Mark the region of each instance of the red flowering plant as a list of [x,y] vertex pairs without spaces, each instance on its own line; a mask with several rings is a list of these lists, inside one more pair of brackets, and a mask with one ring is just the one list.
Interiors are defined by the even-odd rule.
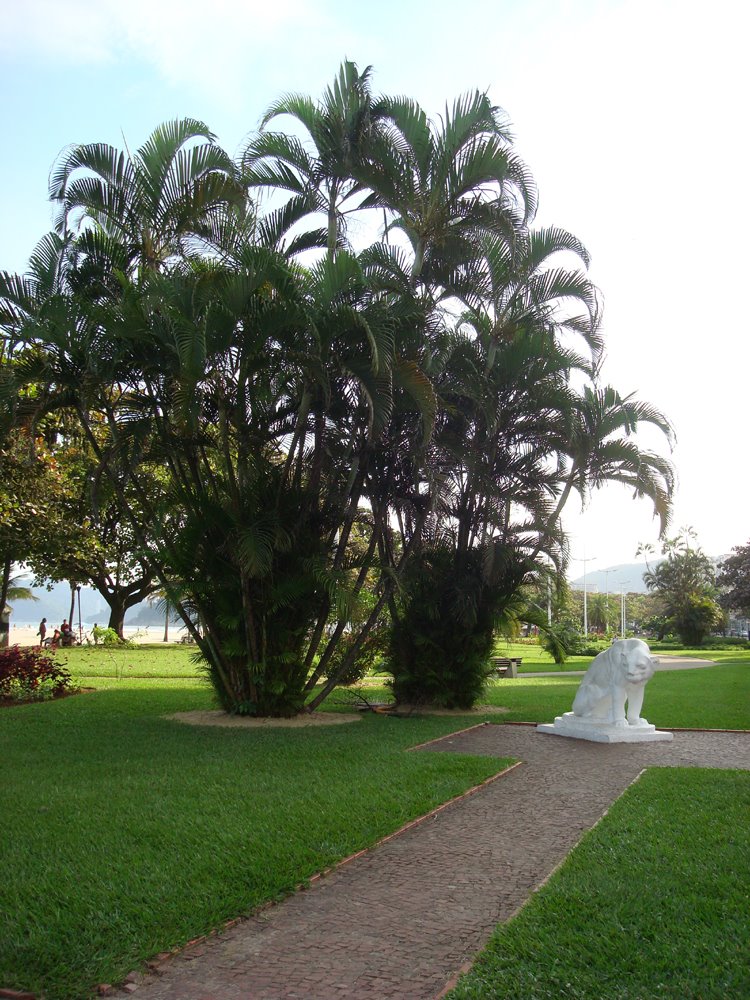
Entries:
[[12,703],[32,701],[41,701],[63,696],[76,690],[69,672],[63,664],[56,661],[54,656],[37,648],[23,648],[16,645],[0,650],[0,702]]

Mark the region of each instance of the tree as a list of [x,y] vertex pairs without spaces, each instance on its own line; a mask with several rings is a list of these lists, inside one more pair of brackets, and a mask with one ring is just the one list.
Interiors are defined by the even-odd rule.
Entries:
[[750,615],[750,542],[746,545],[733,547],[732,554],[720,566],[716,582],[722,592],[720,600],[723,607]]
[[[370,87],[371,66],[360,73],[353,61],[344,61],[332,86],[317,103],[305,95],[289,94],[274,102],[262,118],[260,132],[249,141],[241,157],[244,180],[253,187],[288,192],[291,196],[283,208],[272,213],[261,222],[259,235],[262,241],[291,255],[314,247],[326,247],[329,255],[345,245],[346,215],[360,209],[364,187],[358,176],[371,150],[381,113],[373,103]],[[303,126],[309,146],[289,134],[268,131],[268,125],[279,116],[290,116]],[[304,232],[285,243],[284,238],[293,227],[311,214],[324,216],[326,228]]]
[[663,612],[671,621],[681,640],[687,645],[700,645],[709,632],[721,623],[722,617],[721,609],[716,602],[715,570],[712,562],[698,547],[694,547],[695,534],[691,528],[683,528],[681,535],[665,541],[661,550],[666,557],[653,568],[647,568],[644,579],[648,589],[659,597]]
[[134,155],[101,143],[73,145],[64,150],[50,175],[49,195],[57,209],[57,229],[62,237],[74,236],[87,264],[80,277],[82,288],[99,279],[112,288],[112,275],[116,268],[139,274],[162,269],[168,262],[187,254],[195,240],[212,238],[215,218],[230,204],[244,212],[246,199],[232,160],[215,142],[215,137],[203,122],[188,118],[159,125]]
[[590,491],[610,482],[618,482],[633,489],[634,497],[646,497],[652,501],[655,516],[659,518],[661,536],[668,527],[674,483],[674,471],[669,460],[658,454],[640,448],[633,437],[640,425],[651,425],[663,433],[670,445],[674,438],[672,427],[665,415],[652,405],[635,399],[634,393],[622,398],[614,387],[595,388],[584,386],[583,392],[574,405],[572,422],[567,433],[568,443],[561,442],[560,452],[567,457],[567,465],[561,478],[562,485],[556,506],[549,519],[550,526],[556,524],[573,490],[577,491],[584,503]]
[[[282,715],[317,706],[357,661],[388,607],[401,693],[466,705],[476,697],[495,624],[519,617],[525,585],[542,571],[541,558],[560,567],[565,557],[558,516],[570,492],[618,477],[655,500],[666,517],[671,486],[670,466],[624,442],[641,420],[667,426],[661,414],[597,388],[598,313],[596,292],[581,267],[589,259],[576,238],[558,229],[531,230],[536,194],[527,169],[514,153],[505,118],[483,93],[460,98],[436,125],[409,99],[370,98],[368,73],[347,62],[321,102],[291,96],[274,104],[244,158],[245,181],[255,189],[277,187],[293,195],[283,207],[257,219],[236,190],[237,175],[197,123],[164,125],[133,158],[101,145],[69,150],[53,175],[53,196],[63,210],[62,239],[70,266],[66,281],[9,318],[15,385],[42,387],[38,413],[74,413],[120,517],[129,523],[128,552],[145,562],[198,643],[223,704],[232,711]],[[344,217],[359,209],[383,212],[384,239],[357,255],[345,244]],[[307,145],[264,129],[280,114],[294,114],[308,131]],[[326,214],[326,232],[289,234],[312,211]],[[328,251],[306,266],[291,256],[314,246]],[[430,671],[436,648],[445,671],[419,692]],[[559,252],[578,257],[572,268],[550,260]]]
[[29,430],[18,429],[0,445],[0,558],[2,562],[2,589],[0,593],[0,606],[5,606],[10,590],[13,564],[28,564],[34,569],[43,559],[61,557],[65,552],[80,553],[85,546],[85,534],[77,524],[69,524],[65,516],[65,502],[70,487],[43,439],[33,438]]
[[381,208],[386,214],[386,235],[397,230],[405,236],[411,252],[410,279],[413,285],[453,294],[473,260],[482,256],[479,242],[487,233],[509,237],[535,215],[536,193],[529,170],[512,149],[511,137],[505,114],[489,100],[487,94],[476,91],[457,99],[450,109],[446,107],[439,126],[435,125],[416,102],[407,98],[382,98],[377,107],[389,126],[379,132],[370,158],[358,168],[360,178],[372,191],[361,206]]

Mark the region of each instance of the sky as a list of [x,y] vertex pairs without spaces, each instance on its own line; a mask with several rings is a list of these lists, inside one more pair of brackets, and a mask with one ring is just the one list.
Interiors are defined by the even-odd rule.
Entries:
[[[749,541],[750,438],[747,432],[750,342],[742,295],[748,267],[747,234],[750,230],[750,185],[747,180],[748,8],[738,0],[479,0],[354,4],[346,0],[277,0],[272,4],[255,0],[24,0],[0,0],[0,86],[5,97],[0,162],[0,270],[23,271],[30,252],[52,222],[46,193],[49,170],[64,146],[78,142],[104,142],[136,149],[160,122],[187,115],[205,121],[227,151],[235,154],[271,102],[287,91],[321,95],[345,57],[373,69],[374,91],[413,96],[434,117],[466,90],[485,89],[512,121],[517,151],[530,167],[539,189],[538,225],[561,225],[583,240],[593,258],[589,274],[602,292],[605,351],[602,380],[658,406],[672,421],[678,441],[671,455],[679,477],[670,534],[689,524],[705,552],[717,556]],[[563,519],[571,538],[571,576],[613,565],[634,562],[638,543],[660,544],[650,505],[619,485],[599,490],[584,508],[572,498]],[[642,434],[640,445],[670,454],[661,435]]]

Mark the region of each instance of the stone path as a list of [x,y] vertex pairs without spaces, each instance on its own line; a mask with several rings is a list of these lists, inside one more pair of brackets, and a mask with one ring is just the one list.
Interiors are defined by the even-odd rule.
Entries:
[[588,743],[539,733],[531,726],[483,725],[439,740],[418,752],[454,752],[517,757],[523,764],[315,883],[313,887],[262,911],[223,934],[187,950],[141,982],[126,987],[139,1000],[276,1000],[293,997],[308,1000],[417,1000],[438,997],[458,970],[483,946],[498,922],[507,921],[646,766],[693,766],[750,769],[750,733],[676,732],[673,743],[614,745]]
[[[657,662],[656,671],[665,671],[712,667],[716,665],[716,661],[691,657],[683,657],[660,654],[655,655]],[[565,677],[582,676],[587,672],[584,670],[572,670],[568,671],[554,671],[522,672],[518,677]]]

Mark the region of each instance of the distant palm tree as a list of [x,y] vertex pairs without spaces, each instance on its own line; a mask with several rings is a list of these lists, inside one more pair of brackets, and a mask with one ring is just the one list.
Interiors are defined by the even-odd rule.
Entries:
[[25,600],[38,601],[39,599],[34,593],[32,588],[19,582],[22,578],[22,574],[18,573],[10,577],[7,593],[7,600]]

